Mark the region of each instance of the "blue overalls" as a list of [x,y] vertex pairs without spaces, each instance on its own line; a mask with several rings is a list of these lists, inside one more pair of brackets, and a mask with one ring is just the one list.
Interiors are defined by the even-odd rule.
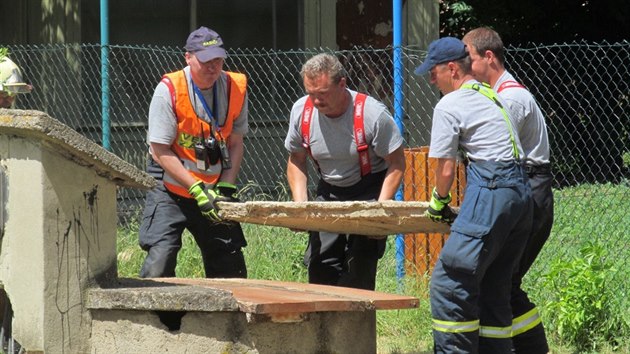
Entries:
[[[490,161],[471,161],[467,168],[467,183],[464,200],[458,216],[452,226],[450,235],[443,248],[433,271],[430,288],[435,353],[510,353],[512,348],[512,314],[510,304],[511,280],[517,266],[532,226],[532,210],[531,191],[523,168],[518,160],[518,152],[514,151],[516,160],[510,162]],[[487,96],[492,93],[482,92]]]

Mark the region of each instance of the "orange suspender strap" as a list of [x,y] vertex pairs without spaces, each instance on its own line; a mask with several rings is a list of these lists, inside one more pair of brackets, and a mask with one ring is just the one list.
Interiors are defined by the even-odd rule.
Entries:
[[[364,121],[363,117],[365,101],[368,95],[362,93],[358,93],[355,99],[354,110],[354,132],[361,169],[361,175],[364,176],[371,173],[371,168],[368,150],[369,147],[366,141],[364,131]],[[310,125],[312,120],[313,108],[313,103],[309,96],[305,103],[302,118],[301,130],[303,143],[302,144],[312,158],[312,154],[310,148]],[[317,162],[313,157],[313,160],[319,169]]]
[[354,132],[361,169],[361,175],[365,176],[371,173],[371,168],[368,151],[369,146],[368,145],[365,138],[364,123],[364,107],[367,95],[362,93],[358,93],[355,99],[354,112]]
[[508,88],[521,88],[526,89],[523,85],[515,81],[509,80],[511,81],[507,81],[503,82],[499,87],[498,86],[497,93],[499,93],[505,89]]

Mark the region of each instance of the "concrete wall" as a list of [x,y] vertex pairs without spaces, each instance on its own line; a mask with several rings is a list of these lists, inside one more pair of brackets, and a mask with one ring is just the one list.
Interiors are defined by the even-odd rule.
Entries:
[[0,109],[0,167],[3,174],[2,205],[4,218],[0,251],[0,281],[12,305],[14,313],[12,337],[27,351],[42,351],[52,353],[82,353],[89,350],[90,328],[91,318],[84,304],[88,287],[109,283],[116,278],[116,189],[118,184],[147,188],[152,182],[151,178],[52,118],[40,112]]
[[82,330],[81,323],[90,323],[89,313],[83,310],[83,290],[89,282],[96,279],[116,276],[116,185],[94,173],[85,173],[85,167],[71,163],[57,152],[49,149],[42,144],[19,137],[1,135],[0,140],[0,153],[5,171],[8,191],[6,206],[8,210],[0,260],[0,276],[13,307],[15,319],[13,326],[13,337],[26,348],[61,353],[65,347],[77,352],[86,351],[85,345],[90,333]]
[[[403,37],[403,45],[415,45],[418,49],[426,51],[430,42],[439,38],[439,2],[435,0],[407,0],[404,7],[403,18],[405,30]],[[420,78],[412,73],[424,58],[424,54],[414,62],[407,62],[407,69],[409,74],[404,80],[409,83],[404,94],[406,98],[405,105],[406,119],[412,119],[416,126],[422,126],[431,127],[431,113],[439,98],[439,90],[424,82],[425,78]],[[408,141],[420,142],[415,146],[428,145],[430,138],[430,129],[423,130],[417,129],[406,131],[409,135]],[[409,99],[409,97],[435,97],[435,100],[419,99]]]
[[337,18],[335,0],[313,0],[311,1],[304,1],[304,48],[322,48],[337,49],[336,32],[336,26]]
[[170,331],[160,321],[154,312],[140,311],[93,310],[93,321],[92,353],[241,353],[376,353],[376,318],[375,311],[341,312],[322,312],[308,314],[308,319],[300,322],[276,323],[269,321],[252,321],[248,315],[242,312],[189,312],[182,319],[180,330]]

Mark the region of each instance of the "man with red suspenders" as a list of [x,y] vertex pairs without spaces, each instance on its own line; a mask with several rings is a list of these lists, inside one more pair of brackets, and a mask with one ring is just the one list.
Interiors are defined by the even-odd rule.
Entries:
[[477,28],[467,33],[463,39],[469,49],[473,74],[479,81],[487,82],[507,104],[520,138],[525,157],[525,169],[528,177],[534,203],[533,226],[517,270],[513,279],[511,305],[513,314],[512,341],[516,353],[547,353],[549,349],[544,330],[538,311],[521,286],[523,277],[530,268],[550,234],[553,221],[553,204],[552,183],[553,179],[550,166],[550,154],[547,130],[544,117],[532,94],[511,75],[504,67],[504,47],[500,36],[490,28]]
[[189,35],[185,48],[185,56],[188,66],[181,70],[165,75],[157,86],[149,110],[149,126],[147,138],[151,150],[147,170],[158,182],[157,186],[147,193],[145,207],[139,233],[140,246],[148,253],[140,272],[140,277],[174,277],[178,253],[182,245],[182,234],[185,228],[189,230],[200,249],[204,265],[205,276],[209,278],[247,277],[247,272],[242,249],[247,244],[239,223],[224,222],[218,217],[215,201],[237,201],[235,184],[244,153],[243,138],[248,129],[248,104],[245,75],[222,70],[226,54],[221,37],[215,32],[205,27],[200,27]]
[[[316,194],[316,201],[389,200],[393,198],[402,180],[404,167],[403,138],[391,115],[383,104],[372,97],[346,89],[346,72],[338,59],[330,54],[318,54],[310,59],[303,65],[301,73],[307,95],[299,99],[293,106],[290,116],[290,124],[284,145],[290,154],[287,167],[287,177],[294,202],[308,201],[308,184],[307,161],[310,155],[318,168],[319,178]],[[377,264],[384,252],[387,239],[348,234],[335,234],[324,232],[309,232],[309,244],[305,255],[310,283],[332,285],[374,290]]]

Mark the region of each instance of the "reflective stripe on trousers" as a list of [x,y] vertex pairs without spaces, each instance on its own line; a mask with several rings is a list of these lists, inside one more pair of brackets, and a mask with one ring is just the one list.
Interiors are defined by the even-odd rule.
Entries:
[[512,328],[512,337],[523,333],[533,328],[541,323],[541,319],[537,309],[535,308],[518,317],[513,319]]
[[502,327],[480,326],[479,335],[480,337],[504,339],[512,337],[512,326]]
[[537,310],[538,309],[534,309],[518,317],[513,320],[512,326],[508,327],[502,327],[480,326],[478,320],[463,322],[454,322],[432,319],[433,324],[432,329],[443,332],[458,333],[479,331],[479,335],[483,337],[496,338],[503,338],[512,337],[523,333],[541,323],[541,319]]
[[433,325],[433,329],[437,331],[449,333],[458,333],[479,331],[480,327],[479,324],[479,320],[470,321],[464,322],[455,322],[432,319]]

